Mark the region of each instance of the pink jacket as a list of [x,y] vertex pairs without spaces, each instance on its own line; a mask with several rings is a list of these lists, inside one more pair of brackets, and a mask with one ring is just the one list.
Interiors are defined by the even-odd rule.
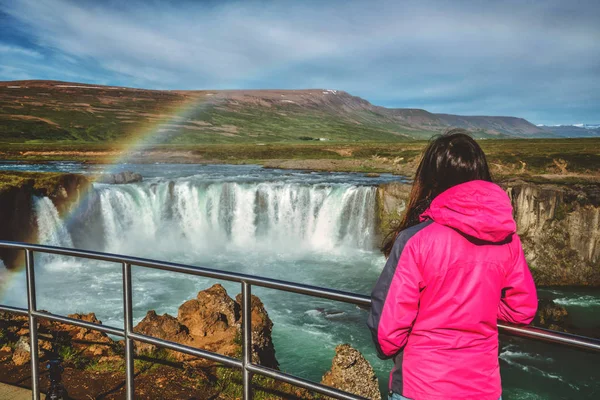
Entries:
[[462,399],[497,400],[502,393],[499,368],[497,319],[516,324],[529,324],[537,311],[537,296],[533,280],[525,260],[508,196],[498,185],[484,181],[471,181],[451,188],[436,197],[428,209],[421,217],[422,223],[401,232],[398,236],[386,265],[372,293],[372,307],[368,321],[380,358],[395,358],[395,366],[390,377],[390,389],[411,399],[420,400]]

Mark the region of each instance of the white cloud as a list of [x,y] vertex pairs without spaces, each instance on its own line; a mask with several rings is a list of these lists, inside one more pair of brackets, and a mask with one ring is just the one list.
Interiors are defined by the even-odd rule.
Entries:
[[493,114],[499,112],[526,115],[524,109],[556,105],[560,102],[578,103],[584,97],[600,107],[600,92],[599,66],[600,62],[600,6],[592,1],[563,2],[550,0],[541,2],[419,1],[254,2],[184,2],[169,3],[132,1],[103,3],[60,0],[11,0],[0,8],[18,22],[18,28],[39,46],[55,53],[73,70],[73,60],[99,78],[121,84],[157,88],[331,87],[348,91],[387,105],[420,106],[452,112]]
[[5,56],[10,55],[16,55],[29,57],[34,58],[42,58],[43,55],[36,51],[16,46],[9,45],[0,43],[0,53],[4,53]]

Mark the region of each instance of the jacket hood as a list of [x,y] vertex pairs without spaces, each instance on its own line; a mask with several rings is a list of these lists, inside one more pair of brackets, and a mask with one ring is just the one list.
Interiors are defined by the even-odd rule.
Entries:
[[512,206],[509,198],[502,188],[493,183],[480,180],[476,180],[457,185],[441,193],[434,199],[429,207],[420,217],[421,221],[431,219],[438,223],[455,229],[469,236],[489,242],[501,242],[516,232],[516,224],[512,215]]

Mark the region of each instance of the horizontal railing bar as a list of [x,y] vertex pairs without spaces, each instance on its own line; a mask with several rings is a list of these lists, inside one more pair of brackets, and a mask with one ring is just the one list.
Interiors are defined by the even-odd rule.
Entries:
[[511,326],[498,323],[501,333],[507,333],[524,338],[537,339],[547,342],[567,345],[571,347],[577,347],[583,349],[596,351],[600,352],[600,339],[591,338],[562,332],[558,332],[553,330],[528,326],[528,327]]
[[344,302],[366,307],[370,307],[371,303],[370,297],[363,295],[332,289],[300,284],[277,280],[260,278],[261,277],[248,277],[243,280],[253,285],[268,288],[305,295]]
[[256,374],[260,374],[279,381],[285,382],[294,386],[302,388],[338,399],[349,400],[368,400],[368,399],[324,385],[307,380],[272,369],[262,366],[254,364],[250,364],[246,366],[248,370]]
[[0,311],[18,314],[23,315],[28,315],[28,310],[23,308],[15,307],[10,306],[0,305]]
[[[365,307],[370,307],[370,298],[363,295],[306,285],[248,275],[186,265],[152,260],[134,257],[89,251],[15,242],[0,241],[0,247],[35,250],[41,252],[70,256],[88,258],[118,263],[124,262],[139,266],[212,278],[236,282],[246,282],[252,285],[323,298],[354,304]],[[499,332],[521,337],[535,339],[547,342],[560,344],[595,351],[600,351],[599,340],[586,337],[581,337],[551,330],[544,330],[528,326],[516,327],[498,322]],[[116,335],[123,336],[122,331]]]
[[107,325],[103,325],[72,318],[62,316],[42,311],[32,311],[31,314],[37,318],[41,318],[63,323],[77,326],[83,328],[99,331],[104,333],[113,335],[121,337],[125,337],[123,329],[112,327]]
[[206,359],[237,368],[242,368],[242,363],[240,360],[227,356],[205,350],[199,349],[174,342],[160,339],[136,333],[130,333],[128,336],[132,339],[157,346],[164,347],[176,351]]

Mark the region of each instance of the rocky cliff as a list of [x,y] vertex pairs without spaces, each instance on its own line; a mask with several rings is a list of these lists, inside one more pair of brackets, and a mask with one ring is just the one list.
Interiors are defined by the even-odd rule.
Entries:
[[323,377],[321,383],[345,391],[373,400],[381,400],[381,394],[379,388],[378,380],[372,367],[360,352],[352,347],[348,344],[343,344],[336,347],[336,354],[332,362],[332,367]]
[[[600,184],[582,184],[566,185],[530,183],[518,179],[500,183],[511,199],[518,228],[518,233],[522,239],[526,256],[537,284],[543,286],[577,285],[582,286],[600,286]],[[410,185],[397,183],[380,186],[378,193],[378,203],[382,237],[401,218],[410,190]]]
[[[179,307],[177,318],[166,314],[159,316],[153,311],[149,311],[144,319],[133,330],[146,335],[168,340],[234,357],[241,356],[241,298],[239,294],[234,301],[220,284],[215,284],[210,288],[199,292],[196,299],[188,300]],[[278,369],[278,363],[275,357],[275,351],[271,337],[271,333],[273,324],[260,299],[252,295],[251,305],[252,311],[251,317],[252,327],[252,361],[271,368]],[[155,350],[155,346],[141,343],[136,348],[137,354],[150,353]],[[173,358],[182,361],[188,361],[193,358],[180,353],[172,352]]]
[[[0,240],[18,241],[25,242],[35,238],[36,232],[36,227],[33,209],[33,196],[46,196],[51,199],[61,214],[66,213],[70,208],[82,195],[89,185],[88,179],[81,175],[73,174],[51,173],[1,172],[0,177]],[[0,248],[0,258],[8,268],[14,268],[19,265],[21,252]]]
[[538,284],[543,285],[583,285],[600,286],[600,185],[575,185],[569,186],[528,183],[521,181],[503,183],[512,201],[519,234],[522,239],[526,255]]

